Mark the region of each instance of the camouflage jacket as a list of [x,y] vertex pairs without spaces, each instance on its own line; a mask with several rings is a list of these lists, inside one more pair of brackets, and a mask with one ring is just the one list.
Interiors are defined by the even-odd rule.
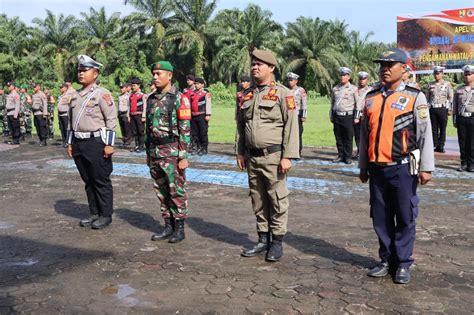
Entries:
[[189,99],[182,94],[174,87],[169,91],[160,95],[158,91],[150,95],[147,100],[146,115],[146,136],[145,140],[147,156],[155,158],[177,157],[180,159],[187,159],[187,147],[190,142],[190,127],[191,111]]

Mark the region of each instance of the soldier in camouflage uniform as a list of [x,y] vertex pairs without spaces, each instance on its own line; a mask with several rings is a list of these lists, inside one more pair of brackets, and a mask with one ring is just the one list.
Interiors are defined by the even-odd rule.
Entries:
[[6,96],[3,88],[0,88],[0,133],[5,137],[7,137],[9,133],[8,128],[8,124],[6,112],[5,108],[6,104]]
[[151,69],[154,82],[157,88],[156,92],[150,95],[147,100],[146,125],[146,142],[147,163],[150,169],[150,173],[155,182],[154,189],[161,203],[160,209],[165,222],[164,230],[160,233],[152,236],[153,241],[168,239],[170,243],[176,243],[184,240],[184,221],[188,215],[187,200],[185,185],[185,170],[188,166],[187,155],[187,150],[190,140],[190,129],[191,111],[189,99],[181,93],[172,85],[173,67],[168,61],[161,61],[152,65]]
[[31,96],[27,93],[27,84],[22,84],[20,91],[20,127],[21,139],[24,140],[26,136],[31,137],[32,135],[32,120],[31,118],[32,110],[31,108],[32,100]]
[[47,98],[47,109],[48,113],[47,122],[48,135],[48,139],[53,140],[54,140],[54,112],[55,110],[54,105],[56,101],[54,97],[50,92],[49,90],[45,89],[45,91],[44,92]]

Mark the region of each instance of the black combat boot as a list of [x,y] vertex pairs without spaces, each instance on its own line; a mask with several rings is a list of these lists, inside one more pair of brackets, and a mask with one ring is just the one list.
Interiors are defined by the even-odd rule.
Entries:
[[202,155],[207,155],[208,153],[208,145],[203,145],[202,152],[201,150]]
[[180,242],[185,239],[184,224],[184,219],[175,219],[175,227],[170,239],[169,240],[168,242],[171,243],[176,243]]
[[270,241],[269,233],[267,232],[258,232],[259,238],[258,237],[258,242],[254,247],[249,249],[245,249],[241,252],[241,256],[246,257],[252,257],[265,252],[268,250]]
[[266,256],[266,261],[272,262],[276,262],[280,260],[283,255],[282,241],[284,236],[285,235],[273,235],[271,244]]
[[173,234],[175,226],[175,221],[173,217],[164,219],[165,223],[165,226],[162,232],[161,233],[152,235],[151,239],[152,241],[156,241],[163,240],[168,238]]

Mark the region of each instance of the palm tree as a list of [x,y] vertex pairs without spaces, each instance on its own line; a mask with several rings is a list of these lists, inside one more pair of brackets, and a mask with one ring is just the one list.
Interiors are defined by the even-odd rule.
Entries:
[[163,48],[163,39],[165,35],[168,20],[172,10],[171,1],[169,0],[124,0],[124,4],[131,4],[138,12],[133,13],[125,18],[124,21],[128,26],[130,35],[137,34],[142,40],[149,47],[152,52],[150,62],[164,58],[165,54]]
[[314,89],[324,95],[328,95],[334,82],[335,74],[338,68],[343,62],[343,56],[334,39],[333,27],[331,22],[323,21],[318,18],[314,19],[311,18],[299,17],[295,23],[287,23],[286,37],[283,41],[288,62],[284,68],[284,72],[291,71],[295,71],[301,74],[303,78],[303,85],[310,90]]
[[346,51],[346,60],[348,61],[347,65],[351,67],[354,74],[360,71],[365,71],[369,73],[372,78],[377,78],[377,72],[376,67],[373,61],[381,51],[377,46],[369,42],[369,38],[374,34],[371,31],[362,38],[361,39],[360,32],[352,31],[349,35],[349,47]]
[[119,11],[114,13],[108,18],[105,11],[104,7],[102,7],[97,11],[91,7],[88,14],[84,12],[80,13],[84,20],[80,22],[82,27],[85,31],[86,39],[80,45],[85,49],[88,54],[93,54],[100,50],[106,50],[116,40],[120,37],[121,33],[119,32],[120,28],[120,24],[121,20]]
[[271,19],[272,15],[270,11],[261,9],[258,5],[251,4],[243,11],[235,9],[220,11],[211,25],[210,33],[216,37],[216,45],[218,50],[213,61],[213,68],[215,68],[217,79],[229,84],[241,74],[249,72],[250,64],[250,57],[252,52],[255,48],[264,49],[275,50],[280,41],[282,34],[282,27]]
[[194,73],[198,76],[203,77],[204,57],[204,51],[210,18],[216,8],[216,0],[175,0],[173,6],[176,15],[172,18],[173,22],[167,30],[165,40],[172,42],[179,41],[178,48],[182,50],[187,50],[191,55],[194,65]]
[[65,16],[61,13],[57,18],[50,10],[46,10],[47,15],[45,19],[34,18],[33,23],[37,25],[36,34],[41,40],[44,46],[41,48],[41,52],[47,55],[54,55],[55,70],[57,79],[61,81],[64,77],[64,72],[65,66],[64,61],[65,59],[71,51],[75,36],[75,32],[74,27],[76,26],[77,22],[76,18],[71,15]]

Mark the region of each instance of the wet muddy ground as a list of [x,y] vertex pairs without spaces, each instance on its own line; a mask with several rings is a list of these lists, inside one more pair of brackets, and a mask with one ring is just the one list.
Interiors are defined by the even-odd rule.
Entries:
[[378,279],[366,277],[367,268],[378,262],[376,237],[369,218],[368,185],[359,183],[356,165],[332,164],[334,148],[307,148],[303,159],[297,162],[290,174],[291,202],[289,232],[284,241],[284,258],[279,263],[266,263],[262,257],[242,258],[239,254],[242,248],[250,246],[256,241],[255,223],[248,194],[246,173],[236,170],[231,145],[211,145],[209,156],[192,158],[188,173],[190,217],[186,222],[186,240],[178,245],[150,241],[151,235],[162,228],[157,199],[153,191],[144,155],[118,149],[115,155],[113,176],[115,213],[112,225],[105,230],[97,231],[79,227],[78,220],[88,214],[84,186],[72,160],[66,158],[64,149],[54,145],[44,148],[34,144],[17,146],[0,145],[0,314],[24,312],[41,314],[76,313],[235,314],[288,313],[435,313],[472,314],[474,290],[474,174],[455,172],[459,162],[455,159],[438,159],[433,182],[419,190],[421,200],[414,256],[417,264],[412,269],[412,282],[405,286],[394,284],[390,278]]

